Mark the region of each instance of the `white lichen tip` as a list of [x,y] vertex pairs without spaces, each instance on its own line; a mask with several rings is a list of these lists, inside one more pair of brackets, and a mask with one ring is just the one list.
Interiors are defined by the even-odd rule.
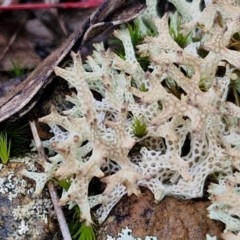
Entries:
[[[132,234],[132,229],[131,229],[127,227],[121,230],[121,233],[119,233],[117,238],[114,238],[108,235],[106,240],[142,240],[142,238],[136,237],[135,238]],[[146,240],[158,240],[158,238],[154,236],[147,236],[143,239]]]
[[218,237],[214,236],[213,237],[208,234],[206,236],[206,240],[217,240],[217,238]]
[[26,226],[24,219],[23,221],[22,219],[21,224],[19,227],[18,233],[21,235],[23,235],[29,231],[29,229],[27,225]]

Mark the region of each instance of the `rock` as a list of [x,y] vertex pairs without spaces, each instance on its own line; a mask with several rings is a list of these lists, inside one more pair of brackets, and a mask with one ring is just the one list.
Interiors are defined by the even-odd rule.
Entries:
[[166,196],[159,204],[155,204],[152,193],[149,190],[143,189],[142,194],[138,197],[134,195],[130,197],[124,196],[111,212],[109,216],[99,229],[97,240],[106,240],[108,235],[116,238],[118,233],[127,226],[133,230],[132,235],[144,239],[145,236],[155,236],[159,239],[170,240],[205,240],[208,233],[211,236],[217,236],[217,239],[220,239],[220,233],[224,230],[224,226],[222,223],[212,220],[207,217],[207,212],[206,208],[210,205],[210,201],[192,200],[180,200]]
[[32,154],[21,158],[12,159],[7,165],[0,164],[0,209],[1,213],[0,218],[0,239],[9,240],[23,240],[27,239],[36,240],[41,239],[48,240],[52,240],[55,234],[59,232],[55,217],[52,203],[48,191],[45,189],[41,195],[34,197],[33,195],[35,183],[23,178],[20,173],[22,169],[27,167],[28,170],[32,170],[35,168],[34,164],[34,158],[37,158],[36,154]]

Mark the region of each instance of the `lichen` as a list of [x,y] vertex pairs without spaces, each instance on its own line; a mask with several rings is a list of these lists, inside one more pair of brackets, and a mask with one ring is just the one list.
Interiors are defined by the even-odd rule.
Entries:
[[[66,99],[74,104],[73,108],[60,114],[53,106],[50,115],[42,117],[39,121],[49,124],[55,134],[51,146],[57,154],[49,158],[49,163],[42,163],[46,173],[23,173],[27,176],[37,181],[37,193],[39,193],[48,179],[55,177],[59,179],[70,179],[71,186],[61,197],[60,204],[77,204],[81,210],[81,220],[85,220],[87,225],[92,223],[90,209],[97,205],[101,205],[97,212],[99,222],[103,222],[111,209],[125,193],[140,195],[140,186],[149,188],[153,193],[157,203],[165,196],[169,195],[185,199],[202,197],[206,179],[210,175],[215,177],[215,181],[225,183],[230,176],[239,171],[239,140],[238,123],[240,116],[240,108],[232,102],[227,101],[228,88],[233,70],[239,77],[240,63],[240,52],[228,48],[232,35],[240,30],[239,22],[240,8],[229,0],[209,1],[203,11],[199,10],[200,1],[196,0],[191,3],[171,0],[182,17],[182,34],[190,34],[185,49],[181,48],[174,40],[169,32],[169,13],[160,18],[151,10],[152,21],[158,33],[156,36],[145,36],[143,42],[137,46],[137,52],[132,44],[129,29],[123,26],[113,34],[122,41],[125,52],[125,59],[120,57],[110,49],[105,50],[102,44],[94,44],[95,50],[83,66],[80,54],[72,52],[73,66],[65,69],[58,67],[54,68],[56,75],[62,77],[77,91]],[[240,232],[240,224],[227,215],[238,212],[239,207],[237,202],[239,194],[235,187],[239,183],[236,179],[235,186],[227,186],[225,195],[212,197],[213,203],[229,204],[232,210],[218,215],[219,209],[210,208],[210,217],[219,219],[225,223],[229,231]],[[89,184],[94,177],[101,179],[106,185],[103,193],[95,196],[88,196]],[[140,137],[136,137],[132,127],[136,118],[143,119],[146,126],[146,134]],[[150,63],[147,71],[143,70],[136,56],[148,58]],[[175,94],[166,87],[166,83],[173,81],[180,93]],[[202,41],[196,42],[191,40],[197,28]],[[218,76],[218,69],[221,65],[225,68],[224,76]],[[206,56],[200,55],[201,50],[205,50]],[[96,98],[93,92],[97,92],[101,97]],[[230,193],[233,198],[223,198]],[[234,227],[229,226],[233,221]]]
[[[119,232],[117,239],[112,237],[108,235],[106,239],[107,240],[143,240],[140,238],[135,238],[132,234],[132,229],[131,229],[127,227],[123,229],[122,230],[120,234]],[[143,239],[146,240],[157,240],[157,237],[153,236],[147,236]]]

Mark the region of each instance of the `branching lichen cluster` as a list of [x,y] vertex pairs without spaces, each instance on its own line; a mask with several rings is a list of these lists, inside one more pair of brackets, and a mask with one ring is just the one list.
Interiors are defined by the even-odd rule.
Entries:
[[[36,193],[40,192],[47,180],[54,177],[60,180],[69,179],[72,185],[60,198],[60,204],[77,204],[81,210],[81,220],[85,220],[87,225],[92,223],[90,209],[98,204],[102,205],[97,211],[99,222],[103,222],[111,209],[125,193],[140,195],[140,186],[150,189],[158,203],[166,194],[185,199],[202,197],[205,181],[212,174],[220,185],[211,185],[209,190],[213,204],[209,209],[210,217],[225,222],[228,231],[240,232],[239,211],[239,195],[236,187],[239,182],[240,158],[240,135],[238,130],[240,114],[240,107],[227,100],[229,85],[233,72],[239,76],[240,64],[240,52],[228,47],[234,34],[240,31],[240,7],[230,0],[209,1],[201,13],[199,6],[201,1],[195,0],[189,3],[184,0],[168,0],[175,5],[178,13],[173,14],[167,13],[159,19],[155,8],[151,8],[136,20],[140,33],[144,36],[141,44],[134,46],[131,39],[131,35],[126,25],[113,32],[114,36],[122,41],[125,54],[124,59],[109,49],[104,49],[103,44],[94,44],[95,50],[83,66],[80,54],[72,52],[73,66],[65,69],[54,67],[55,74],[65,79],[77,93],[67,97],[67,101],[73,102],[74,107],[60,114],[53,106],[50,114],[39,120],[50,125],[54,134],[54,141],[50,140],[52,147],[57,154],[49,158],[49,162],[44,164],[45,173],[31,173],[24,171],[25,175],[37,181]],[[107,185],[101,195],[88,196],[89,183],[95,176]],[[156,28],[157,35],[147,35],[146,21]],[[149,62],[147,70],[144,70],[138,60],[145,57]],[[172,29],[176,29],[182,35],[174,40],[172,31],[169,30],[169,22]],[[224,74],[219,77],[218,72],[219,67],[224,67]],[[147,5],[155,7],[157,1],[149,0]],[[233,233],[228,233],[227,239],[235,239]],[[96,98],[93,92],[98,92],[102,98]],[[135,134],[140,129],[142,134]],[[176,41],[182,42],[180,47]],[[205,51],[205,57],[200,53]],[[234,227],[229,226],[233,221]]]

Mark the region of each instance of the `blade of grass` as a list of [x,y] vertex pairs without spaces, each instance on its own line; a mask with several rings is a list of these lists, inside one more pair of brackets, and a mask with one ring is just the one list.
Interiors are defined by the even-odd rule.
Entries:
[[9,160],[11,145],[11,141],[8,142],[7,137],[7,133],[5,132],[6,133],[1,133],[0,136],[0,157],[3,163],[3,164],[7,164]]

